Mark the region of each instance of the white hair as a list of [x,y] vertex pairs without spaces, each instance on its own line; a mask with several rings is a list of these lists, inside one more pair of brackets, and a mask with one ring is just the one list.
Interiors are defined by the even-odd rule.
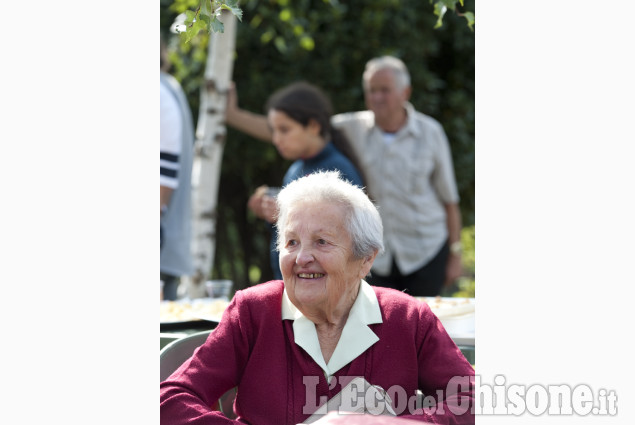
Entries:
[[404,62],[397,58],[392,56],[382,56],[370,60],[367,62],[363,76],[362,81],[364,89],[367,89],[368,83],[371,77],[377,72],[386,69],[392,71],[398,89],[403,90],[411,85],[411,80],[409,72]]
[[319,171],[295,180],[284,187],[277,196],[278,216],[276,226],[278,231],[277,250],[282,249],[284,242],[284,231],[290,209],[299,203],[308,202],[337,204],[343,206],[346,211],[345,225],[352,240],[352,249],[354,257],[359,259],[364,258],[376,252],[380,253],[384,251],[383,240],[383,225],[377,208],[361,188],[342,178],[339,171]]

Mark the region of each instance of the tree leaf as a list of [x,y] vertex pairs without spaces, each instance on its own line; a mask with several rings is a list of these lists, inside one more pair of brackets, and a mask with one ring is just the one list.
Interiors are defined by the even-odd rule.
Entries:
[[441,27],[443,23],[444,16],[448,9],[449,9],[455,12],[460,16],[465,17],[468,26],[473,32],[473,28],[475,20],[474,14],[472,12],[468,12],[460,13],[457,9],[457,3],[464,7],[464,0],[430,0],[430,4],[434,4],[434,13],[438,18],[435,24],[434,28],[436,29]]
[[210,15],[205,14],[201,12],[200,16],[199,14],[199,19],[206,24],[206,28],[210,26],[210,23],[214,18]]
[[300,38],[300,46],[304,49],[308,51],[312,51],[315,47],[315,43],[312,37],[308,36],[309,35],[305,35]]
[[456,6],[457,0],[437,0],[437,4],[441,3],[444,6],[449,9],[454,11],[456,10]]
[[242,22],[242,11],[238,6],[238,0],[227,0],[225,4],[221,5],[221,9],[229,10],[235,15],[238,20]]
[[180,33],[180,35],[182,39],[185,43],[189,43],[191,40],[198,32],[193,26],[187,25],[186,30]]
[[284,8],[286,9],[281,10],[279,14],[279,19],[284,22],[288,22],[291,18],[292,16],[291,12],[288,8]]
[[186,18],[184,22],[185,25],[189,28],[193,23],[196,19],[196,13],[190,10],[186,10],[185,12]]
[[200,0],[199,5],[201,15],[205,15],[211,17],[212,15],[212,11],[211,0]]
[[185,11],[186,19],[192,20],[195,19],[197,13],[191,10],[187,10]]
[[215,32],[222,33],[224,33],[224,24],[220,21],[214,17],[215,18],[211,20],[210,27],[208,27],[208,30]]
[[285,39],[282,37],[279,36],[274,38],[274,44],[279,51],[284,54],[288,49],[287,46]]
[[191,10],[185,10],[186,17],[185,24],[187,29],[181,37],[187,43],[202,30],[206,31],[224,33],[224,24],[216,18],[220,15],[221,10],[228,10],[233,14],[242,22],[242,11],[238,6],[238,0],[229,0],[225,1],[219,0],[199,0],[198,4],[198,8],[195,12]]
[[443,1],[437,1],[434,5],[434,14],[438,16],[438,18],[436,23],[434,27],[435,29],[441,27],[443,22],[443,18],[447,10],[447,8],[443,3]]
[[471,12],[465,12],[463,15],[467,22],[468,27],[473,31],[474,31],[475,15]]
[[181,33],[184,40],[187,44],[193,38],[201,31],[207,30],[207,24],[205,24],[204,19],[198,19],[190,25],[186,26],[186,31]]

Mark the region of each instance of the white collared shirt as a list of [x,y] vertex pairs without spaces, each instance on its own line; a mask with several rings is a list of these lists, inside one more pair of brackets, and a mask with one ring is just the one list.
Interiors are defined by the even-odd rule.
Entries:
[[402,274],[410,274],[428,263],[439,251],[447,239],[448,233],[445,204],[457,203],[459,199],[449,142],[441,124],[433,118],[416,111],[410,103],[406,102],[405,107],[408,117],[406,124],[395,134],[392,142],[386,144],[383,131],[375,125],[374,115],[371,110],[334,115],[331,120],[333,126],[346,134],[360,161],[365,173],[370,192],[376,200],[383,224],[384,252],[376,256],[371,271],[377,274],[387,276],[391,271],[393,257]]
[[322,354],[315,326],[305,315],[292,304],[287,294],[286,287],[283,293],[282,306],[282,320],[293,320],[294,339],[296,344],[305,350],[323,370],[328,381],[332,375],[356,358],[380,339],[367,325],[383,322],[377,298],[371,286],[362,279],[358,295],[352,307],[336,347],[327,365]]

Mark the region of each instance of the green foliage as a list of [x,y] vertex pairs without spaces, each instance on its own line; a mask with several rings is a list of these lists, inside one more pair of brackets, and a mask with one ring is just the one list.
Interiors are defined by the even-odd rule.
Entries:
[[434,5],[434,13],[438,18],[435,24],[434,28],[440,28],[443,23],[443,18],[447,10],[449,9],[455,12],[459,16],[464,17],[469,28],[473,31],[473,27],[475,22],[475,18],[474,13],[470,12],[459,12],[457,7],[457,3],[460,3],[461,6],[465,6],[463,0],[430,0],[430,3]]
[[[409,66],[413,88],[411,100],[416,109],[435,118],[443,125],[451,145],[463,222],[466,227],[473,226],[474,219],[474,34],[458,13],[446,13],[441,28],[433,28],[438,20],[431,3],[418,0],[242,0],[243,22],[238,26],[233,77],[237,88],[240,107],[262,114],[267,97],[275,90],[296,80],[306,80],[319,86],[330,96],[336,113],[365,109],[361,78],[366,61],[378,55],[391,54],[402,59]],[[269,230],[263,221],[256,218],[246,207],[248,198],[259,185],[279,186],[290,163],[281,158],[274,147],[228,128],[221,173],[217,229],[217,246],[212,277],[233,279],[238,289],[272,278],[269,262]],[[197,119],[209,34],[202,30],[187,43],[174,34],[169,40],[173,74],[182,83],[193,111],[193,117]],[[198,0],[161,0],[161,24],[165,34],[178,15],[196,7]],[[474,10],[474,0],[465,0],[465,10]]]
[[463,249],[462,257],[462,261],[463,273],[468,276],[474,277],[475,269],[475,226],[474,225],[465,227],[461,230],[461,242]]
[[185,10],[186,18],[184,23],[185,27],[185,31],[181,32],[182,39],[186,43],[190,42],[192,38],[202,31],[209,33],[215,32],[224,33],[224,25],[219,19],[222,10],[228,10],[242,22],[242,11],[238,6],[238,0],[229,0],[225,1],[213,0],[198,0],[198,6],[195,11],[189,10]]
[[475,298],[475,225],[463,227],[461,231],[461,243],[463,248],[463,252],[461,257],[462,261],[463,274],[454,284],[449,287],[443,289],[442,296],[461,297],[466,297]]
[[458,279],[457,286],[457,290],[450,295],[451,297],[470,298],[475,298],[475,279],[472,277],[467,277],[463,276]]

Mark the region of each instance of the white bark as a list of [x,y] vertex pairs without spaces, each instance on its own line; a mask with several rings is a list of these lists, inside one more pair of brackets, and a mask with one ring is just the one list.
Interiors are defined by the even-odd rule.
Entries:
[[220,19],[224,24],[224,33],[212,33],[210,36],[205,74],[205,83],[201,90],[201,98],[196,136],[192,175],[192,251],[194,270],[193,275],[185,279],[187,295],[192,299],[206,296],[204,283],[208,278],[212,268],[215,252],[218,191],[222,159],[226,133],[224,122],[227,92],[231,79],[235,46],[236,18],[231,12],[224,10]]

